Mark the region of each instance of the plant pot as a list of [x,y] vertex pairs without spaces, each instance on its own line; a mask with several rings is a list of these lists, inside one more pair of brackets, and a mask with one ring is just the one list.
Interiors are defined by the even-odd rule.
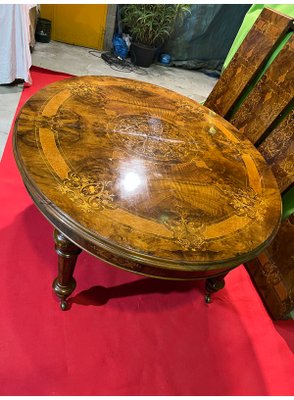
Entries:
[[151,65],[154,59],[156,52],[157,48],[134,42],[134,43],[131,44],[130,51],[131,59],[132,63],[138,66],[147,68]]

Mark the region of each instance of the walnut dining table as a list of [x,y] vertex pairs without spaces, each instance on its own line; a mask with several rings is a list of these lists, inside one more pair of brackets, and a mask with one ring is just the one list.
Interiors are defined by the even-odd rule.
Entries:
[[278,186],[270,168],[257,150],[235,127],[212,111],[191,99],[162,87],[135,80],[103,76],[86,76],[64,79],[45,87],[32,96],[22,108],[16,120],[13,138],[14,155],[25,186],[36,206],[54,227],[55,248],[58,255],[58,275],[52,284],[63,310],[67,308],[67,299],[75,288],[74,269],[79,253],[84,250],[108,263],[132,272],[158,278],[186,280],[205,279],[206,301],[210,303],[210,295],[224,286],[224,277],[232,269],[253,258],[269,244],[278,230],[281,216],[281,200]]

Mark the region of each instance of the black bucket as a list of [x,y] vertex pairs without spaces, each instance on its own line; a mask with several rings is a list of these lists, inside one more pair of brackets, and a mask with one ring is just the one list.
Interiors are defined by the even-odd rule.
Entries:
[[130,54],[132,63],[138,66],[144,67],[146,68],[150,66],[154,60],[157,49],[154,47],[147,46],[136,42],[131,44],[130,50]]
[[36,41],[45,43],[49,43],[51,39],[51,21],[47,19],[42,18],[38,18],[36,28],[35,37]]

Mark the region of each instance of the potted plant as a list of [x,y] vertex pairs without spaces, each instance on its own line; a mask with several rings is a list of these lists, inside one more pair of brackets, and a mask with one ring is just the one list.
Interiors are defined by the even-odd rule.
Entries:
[[132,62],[138,66],[149,67],[152,63],[158,47],[161,46],[174,30],[176,21],[180,22],[186,13],[189,12],[189,5],[181,4],[129,4],[124,7],[122,11],[122,22],[132,37],[132,42],[130,50]]

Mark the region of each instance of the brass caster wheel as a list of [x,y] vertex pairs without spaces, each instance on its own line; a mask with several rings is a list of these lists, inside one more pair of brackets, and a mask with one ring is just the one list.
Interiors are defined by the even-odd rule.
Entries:
[[212,302],[212,300],[210,294],[206,294],[205,297],[205,302],[208,304]]
[[60,303],[60,307],[62,311],[66,311],[67,309],[67,301],[65,300],[61,300]]

